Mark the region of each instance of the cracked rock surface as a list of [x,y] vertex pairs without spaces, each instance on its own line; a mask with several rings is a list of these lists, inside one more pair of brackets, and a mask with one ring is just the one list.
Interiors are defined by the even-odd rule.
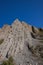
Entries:
[[20,22],[17,18],[11,25],[5,25],[1,28],[3,29],[0,29],[0,63],[4,60],[8,59],[11,55],[12,56],[14,60],[14,61],[16,64],[17,65],[43,65],[43,28],[41,29],[40,27],[39,29],[30,25],[26,24],[24,21]]

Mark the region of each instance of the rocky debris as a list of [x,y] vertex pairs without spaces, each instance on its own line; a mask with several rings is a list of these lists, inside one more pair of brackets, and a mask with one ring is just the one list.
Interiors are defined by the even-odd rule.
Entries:
[[24,21],[20,22],[17,18],[12,24],[13,25],[4,25],[1,30],[1,27],[0,30],[0,40],[3,39],[5,40],[3,42],[0,46],[0,64],[1,62],[1,61],[5,60],[9,58],[11,55],[13,57],[14,61],[16,64],[17,65],[43,65],[43,29],[39,29],[30,25],[26,24]]

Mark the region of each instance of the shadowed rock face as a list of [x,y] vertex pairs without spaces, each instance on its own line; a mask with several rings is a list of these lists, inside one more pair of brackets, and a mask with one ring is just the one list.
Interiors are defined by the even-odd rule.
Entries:
[[30,25],[26,24],[23,20],[23,22],[20,22],[17,18],[14,22],[14,23],[11,24],[13,25],[4,25],[2,29],[0,29],[0,40],[4,39],[3,43],[2,41],[0,42],[2,42],[0,46],[0,64],[1,62],[1,61],[5,60],[9,58],[9,56],[12,56],[14,59],[17,65],[43,65],[43,29],[39,28],[39,29]]

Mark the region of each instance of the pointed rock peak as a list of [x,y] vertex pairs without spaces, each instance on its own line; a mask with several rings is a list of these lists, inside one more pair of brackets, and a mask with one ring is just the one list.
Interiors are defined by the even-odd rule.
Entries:
[[18,22],[19,20],[20,19],[15,19],[14,23],[15,22]]
[[16,23],[20,23],[19,19],[16,19],[13,23],[13,24]]
[[18,25],[22,24],[20,23],[22,22],[18,20],[20,19],[16,19],[16,21],[15,19],[11,26]]

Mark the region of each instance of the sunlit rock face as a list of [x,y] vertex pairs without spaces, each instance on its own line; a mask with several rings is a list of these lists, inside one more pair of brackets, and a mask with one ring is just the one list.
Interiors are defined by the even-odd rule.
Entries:
[[1,62],[2,61],[8,59],[11,55],[14,59],[14,63],[15,61],[16,65],[43,65],[43,29],[39,28],[39,29],[30,25],[26,24],[24,21],[20,22],[17,18],[11,25],[4,25],[1,30],[1,27],[0,30],[0,64]]

